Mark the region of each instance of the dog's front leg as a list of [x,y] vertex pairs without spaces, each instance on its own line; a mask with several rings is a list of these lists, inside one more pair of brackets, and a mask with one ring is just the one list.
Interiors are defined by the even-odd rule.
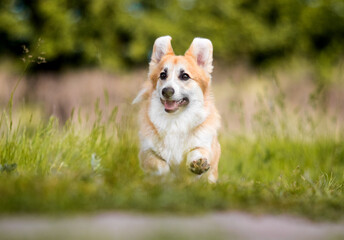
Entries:
[[210,169],[210,151],[204,148],[198,147],[190,151],[187,155],[187,162],[186,160],[187,168],[191,169],[190,170],[190,171],[198,175],[200,175],[206,172]]
[[148,150],[140,151],[139,156],[141,167],[142,168],[144,172],[149,173],[155,175],[163,175],[169,172],[170,168],[166,161],[164,160],[156,154],[150,149]]

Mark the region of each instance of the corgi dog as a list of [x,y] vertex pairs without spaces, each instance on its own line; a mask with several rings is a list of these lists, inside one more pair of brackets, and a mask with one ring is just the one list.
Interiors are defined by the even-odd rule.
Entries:
[[213,56],[213,47],[210,40],[202,38],[195,38],[184,56],[176,56],[172,49],[170,36],[162,36],[155,41],[149,66],[148,80],[133,102],[133,104],[141,102],[142,106],[139,115],[141,149],[139,153],[140,166],[145,172],[157,175],[164,175],[170,172],[177,173],[184,169],[192,175],[206,179],[210,182],[216,182],[218,177],[218,165],[221,151],[217,136],[217,132],[220,126],[220,116],[214,104],[212,93],[210,88]]

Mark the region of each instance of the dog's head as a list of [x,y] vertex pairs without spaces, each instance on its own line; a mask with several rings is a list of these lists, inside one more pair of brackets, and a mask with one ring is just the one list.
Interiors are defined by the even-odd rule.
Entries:
[[167,113],[171,113],[183,111],[187,107],[196,104],[198,105],[203,104],[205,95],[208,91],[211,79],[212,65],[212,56],[213,48],[210,40],[202,38],[195,38],[190,47],[186,52],[184,56],[176,56],[173,51],[171,44],[171,36],[165,36],[155,40],[149,70],[149,77],[151,81],[153,89],[153,95],[160,98],[161,105]]

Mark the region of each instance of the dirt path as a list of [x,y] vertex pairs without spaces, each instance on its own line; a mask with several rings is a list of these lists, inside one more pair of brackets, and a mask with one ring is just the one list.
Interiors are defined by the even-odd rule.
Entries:
[[336,223],[315,223],[302,219],[284,216],[256,216],[240,213],[217,213],[199,216],[144,215],[123,213],[105,213],[93,215],[85,215],[56,217],[38,216],[4,216],[0,217],[0,239],[199,239],[256,239],[260,240],[309,239],[344,239],[344,222]]

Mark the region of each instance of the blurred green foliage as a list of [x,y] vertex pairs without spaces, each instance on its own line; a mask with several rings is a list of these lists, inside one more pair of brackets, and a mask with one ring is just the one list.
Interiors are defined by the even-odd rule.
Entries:
[[247,60],[256,65],[295,55],[305,56],[310,59],[320,59],[322,63],[339,59],[344,54],[344,0],[217,0],[212,1],[190,0],[84,0],[2,0],[0,6],[0,55],[17,59],[22,52],[21,46],[26,45],[30,50],[34,49],[38,39],[42,39],[42,45],[37,51],[45,56],[49,62],[39,67],[55,69],[67,66],[102,66],[116,70],[145,63],[149,57],[154,40],[161,35],[172,35],[176,52],[181,55],[188,47],[194,37],[199,36],[213,40],[215,57],[224,61],[233,61],[239,59]]

